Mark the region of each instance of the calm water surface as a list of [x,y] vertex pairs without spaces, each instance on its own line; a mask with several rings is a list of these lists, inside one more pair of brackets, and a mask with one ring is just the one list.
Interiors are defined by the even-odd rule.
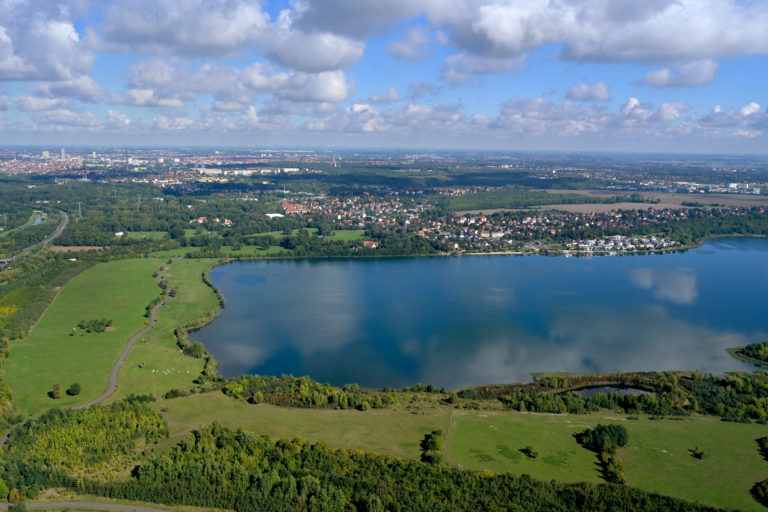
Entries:
[[250,261],[226,264],[212,270],[212,281],[223,292],[227,305],[214,322],[191,337],[205,343],[226,376],[244,373],[309,375],[319,381],[340,384],[355,382],[367,387],[400,386],[421,382],[450,387],[530,380],[530,372],[547,371],[587,372],[685,369],[717,373],[753,368],[730,357],[725,348],[768,340],[768,239],[720,239],[684,253],[612,257],[479,256],[388,259]]

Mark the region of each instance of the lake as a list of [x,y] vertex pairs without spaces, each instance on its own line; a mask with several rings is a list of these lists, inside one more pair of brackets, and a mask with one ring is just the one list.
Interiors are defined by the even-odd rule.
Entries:
[[313,379],[338,385],[355,382],[365,387],[404,386],[419,382],[451,387],[530,380],[532,371],[594,372],[665,370],[696,370],[715,373],[754,368],[731,357],[725,348],[768,340],[768,239],[729,238],[713,240],[693,250],[679,253],[607,257],[479,256],[414,258],[281,260],[232,262],[212,269],[211,279],[223,294],[227,305],[212,323],[191,336],[203,342],[219,363],[220,372],[227,377],[244,373],[310,375]]

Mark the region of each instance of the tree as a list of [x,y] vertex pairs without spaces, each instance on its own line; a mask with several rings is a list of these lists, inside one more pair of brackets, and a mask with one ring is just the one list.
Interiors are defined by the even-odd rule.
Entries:
[[57,384],[54,384],[52,389],[49,393],[50,398],[55,399],[60,399],[61,397],[61,388],[60,384],[56,383]]
[[71,384],[71,386],[67,389],[66,393],[71,396],[75,396],[80,394],[81,390],[81,388],[80,384],[76,382],[76,383]]

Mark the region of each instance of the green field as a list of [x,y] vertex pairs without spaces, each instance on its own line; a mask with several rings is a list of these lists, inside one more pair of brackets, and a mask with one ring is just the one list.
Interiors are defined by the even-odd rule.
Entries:
[[166,267],[162,274],[174,292],[174,297],[169,298],[165,305],[159,309],[155,328],[145,335],[134,347],[119,373],[118,389],[109,401],[117,400],[131,393],[138,394],[151,394],[159,397],[172,388],[187,390],[195,385],[191,382],[199,375],[204,361],[184,355],[178,347],[173,333],[176,327],[187,325],[217,308],[218,301],[214,293],[201,279],[203,273],[215,260],[197,259],[178,259]]
[[168,232],[162,231],[139,231],[135,232],[127,232],[125,236],[129,239],[143,239],[155,241],[164,239],[169,237]]
[[[362,230],[335,230],[331,235],[324,237],[329,240],[348,241],[362,240],[364,231]],[[272,232],[257,233],[247,236],[250,237],[257,237],[270,236],[278,238],[281,238],[285,236],[282,231],[270,231]],[[317,233],[317,228],[302,228],[312,235]],[[296,236],[300,229],[294,229],[290,236]]]
[[[634,421],[611,413],[584,415],[561,415],[479,412],[453,412],[447,441],[444,463],[469,469],[489,469],[495,472],[525,473],[542,480],[556,479],[563,482],[588,481],[601,481],[596,455],[578,445],[572,434],[598,423],[619,422],[628,429],[629,445],[617,452],[624,462],[628,484],[646,490],[721,507],[755,510],[763,509],[750,495],[749,490],[754,483],[768,477],[768,463],[760,456],[755,439],[766,435],[766,427],[761,425],[729,423],[708,417],[687,418],[680,420],[651,420],[645,415]],[[539,459],[531,459],[518,451],[529,444],[540,453]],[[696,447],[707,455],[701,460],[694,458],[689,451]]]
[[[282,255],[290,255],[291,251],[278,246],[271,246],[266,249],[262,249],[255,246],[251,246],[243,245],[239,250],[231,246],[223,246],[221,249],[221,255],[228,257],[272,257]],[[200,248],[192,247],[178,247],[180,248],[154,252],[150,254],[154,257],[165,258],[184,258],[188,253],[200,250]]]
[[335,230],[332,235],[328,236],[327,239],[332,240],[347,241],[351,241],[362,240],[364,231],[362,230]]
[[[110,371],[129,338],[145,325],[145,306],[162,292],[152,274],[163,260],[141,259],[116,261],[97,265],[77,276],[63,289],[39,322],[24,340],[12,342],[10,355],[3,367],[6,380],[13,389],[14,402],[19,412],[27,416],[35,416],[52,407],[71,406],[97,397],[107,388]],[[114,331],[86,334],[81,330],[70,336],[79,320],[113,319]],[[74,398],[63,393],[75,381],[82,385],[82,393]],[[62,386],[62,398],[55,401],[46,395],[56,382]]]
[[437,429],[446,429],[450,410],[446,408],[425,409],[415,412],[397,409],[373,409],[366,411],[346,410],[307,409],[271,406],[266,404],[252,405],[230,398],[219,392],[203,394],[169,400],[158,401],[157,408],[168,410],[162,414],[171,431],[171,436],[157,447],[161,450],[177,442],[193,429],[213,421],[232,428],[241,428],[256,434],[268,434],[274,439],[295,437],[300,436],[312,442],[324,440],[332,447],[364,451],[418,460],[420,452],[419,443],[427,432]]

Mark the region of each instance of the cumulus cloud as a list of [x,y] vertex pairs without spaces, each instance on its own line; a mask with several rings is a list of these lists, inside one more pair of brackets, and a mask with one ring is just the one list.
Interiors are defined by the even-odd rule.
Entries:
[[567,99],[579,101],[607,101],[611,99],[610,90],[606,84],[602,82],[599,82],[593,85],[583,84],[579,84],[572,86],[566,94]]
[[70,17],[70,10],[62,7],[48,0],[33,1],[29,0],[17,0],[9,2],[0,2],[0,80],[69,80],[89,72],[95,56],[83,45]]
[[132,52],[191,56],[220,57],[230,56],[246,45],[253,43],[267,26],[270,18],[257,3],[241,0],[188,0],[182,3],[175,0],[118,0],[105,8],[102,32],[107,48]]
[[673,70],[667,67],[652,71],[646,74],[642,81],[647,84],[658,87],[680,87],[699,86],[708,84],[714,81],[719,66],[717,62],[711,59],[703,59],[690,62],[677,67]]
[[38,85],[35,89],[35,94],[44,97],[60,97],[73,98],[81,101],[94,103],[103,100],[105,96],[103,89],[98,85],[94,79],[87,75],[83,75],[78,77],[68,80],[45,83]]
[[410,30],[403,38],[391,42],[387,45],[386,50],[395,57],[399,59],[417,62],[426,60],[429,56],[429,45],[430,41],[428,28],[424,27],[419,27]]
[[112,95],[111,102],[117,105],[126,105],[142,107],[177,108],[184,108],[185,102],[177,98],[166,98],[158,97],[153,89],[129,89],[123,94]]
[[479,74],[496,74],[513,73],[519,71],[525,63],[525,56],[519,56],[511,58],[482,57],[462,53],[458,54],[454,54],[446,58],[445,65],[441,73],[442,80],[452,84],[458,84],[465,83],[471,80],[474,75]]
[[261,43],[264,55],[273,61],[286,67],[307,72],[317,72],[342,69],[347,67],[361,58],[365,47],[365,43],[328,32],[306,33],[288,28],[272,30],[269,37],[263,39]]
[[768,23],[768,11],[762,2],[743,2],[736,0],[652,0],[641,2],[622,0],[607,2],[576,2],[565,0],[388,0],[371,3],[342,0],[303,1],[294,3],[297,7],[293,13],[297,26],[315,30],[326,30],[358,39],[363,39],[383,32],[397,21],[424,15],[432,27],[447,29],[451,43],[469,53],[482,56],[513,57],[552,42],[563,42],[567,58],[594,60],[677,61],[766,52],[768,48],[768,33],[763,29]]
[[380,94],[374,94],[369,97],[368,101],[372,103],[379,103],[381,104],[392,103],[400,100],[401,98],[396,88],[390,86],[384,93]]
[[68,106],[70,103],[65,100],[60,98],[45,98],[25,96],[21,96],[14,98],[14,106],[21,111],[45,111],[57,109]]

